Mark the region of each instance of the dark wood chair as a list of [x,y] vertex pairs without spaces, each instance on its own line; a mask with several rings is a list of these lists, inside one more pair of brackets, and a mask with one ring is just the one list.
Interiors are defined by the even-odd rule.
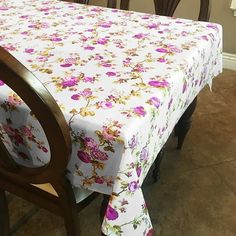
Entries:
[[72,145],[68,126],[62,113],[56,102],[47,90],[32,73],[28,70],[0,46],[0,68],[1,80],[13,90],[17,94],[22,98],[37,118],[46,135],[50,149],[50,162],[44,166],[37,168],[31,168],[20,165],[15,160],[15,156],[13,156],[5,144],[2,133],[0,133],[0,236],[10,236],[8,208],[6,197],[6,191],[25,199],[64,218],[67,236],[78,236],[80,230],[78,218],[78,212],[90,203],[98,194],[92,193],[84,199],[79,188],[74,188],[68,180],[66,176],[66,168],[70,157]]
[[[110,8],[117,8],[117,0],[107,0],[107,7]],[[120,4],[120,9],[127,10],[128,10],[129,6],[129,0],[125,1],[121,1]],[[77,0],[78,3],[87,4],[89,4],[89,0]]]
[[[181,149],[182,147],[187,134],[190,129],[192,121],[192,116],[195,110],[197,103],[197,97],[196,97],[187,109],[180,119],[176,125],[174,130],[176,135],[178,139],[177,144],[177,149]],[[173,15],[181,0],[154,0],[155,11],[157,15],[172,16],[174,16]],[[211,6],[211,0],[200,0],[200,6],[198,18],[199,21],[209,21]],[[160,167],[161,161],[165,152],[164,151],[165,148],[163,148],[158,155],[154,165],[155,165],[153,173],[153,177],[155,182],[159,179],[160,175]],[[120,1],[124,1],[126,0],[122,0]]]

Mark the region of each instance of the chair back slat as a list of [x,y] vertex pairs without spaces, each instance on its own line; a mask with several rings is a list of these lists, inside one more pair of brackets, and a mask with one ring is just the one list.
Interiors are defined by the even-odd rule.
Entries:
[[37,168],[31,168],[20,165],[16,162],[6,147],[4,142],[3,135],[0,134],[0,172],[16,178],[21,178],[32,183],[41,183],[50,182],[50,180],[65,175],[66,169],[71,153],[71,140],[68,126],[60,109],[53,97],[40,81],[18,61],[0,46],[0,70],[1,80],[17,94],[24,102],[35,116],[40,124],[46,136],[50,150],[50,160],[47,165]]
[[[154,0],[155,10],[156,14],[159,15],[169,16],[173,16],[175,11],[181,0]],[[203,21],[209,21],[211,6],[211,0],[200,0],[200,8],[199,13],[198,20]]]

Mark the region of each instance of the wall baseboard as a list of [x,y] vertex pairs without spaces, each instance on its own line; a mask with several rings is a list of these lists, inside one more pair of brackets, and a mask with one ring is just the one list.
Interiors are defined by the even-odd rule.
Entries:
[[223,54],[223,67],[226,69],[236,70],[236,54],[224,53]]

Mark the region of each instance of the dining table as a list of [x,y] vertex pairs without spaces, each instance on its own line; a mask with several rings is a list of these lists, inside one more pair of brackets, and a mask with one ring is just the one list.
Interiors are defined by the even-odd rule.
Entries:
[[[59,106],[69,126],[72,142],[72,153],[67,169],[67,176],[74,187],[87,194],[93,191],[110,196],[102,226],[103,234],[111,236],[123,235],[152,236],[154,232],[142,189],[142,184],[157,155],[167,140],[176,124],[187,108],[207,83],[211,87],[213,78],[222,72],[222,27],[218,24],[149,14],[53,0],[0,0],[0,45],[31,71],[52,95]],[[1,81],[2,74],[0,74],[0,136],[15,154],[18,163],[28,167],[41,167],[50,161],[50,150],[44,132],[36,118],[19,96]]]

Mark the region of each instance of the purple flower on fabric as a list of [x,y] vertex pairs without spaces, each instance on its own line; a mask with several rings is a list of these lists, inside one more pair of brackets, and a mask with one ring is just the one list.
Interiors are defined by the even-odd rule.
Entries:
[[89,148],[93,149],[98,148],[98,145],[93,138],[89,137],[85,137],[84,140],[84,145]]
[[71,67],[73,65],[69,63],[64,63],[66,64],[62,64],[59,66],[64,67]]
[[4,86],[4,82],[0,80],[0,86]]
[[92,156],[97,160],[104,161],[108,160],[108,155],[104,152],[103,152],[98,149],[94,149],[92,152]]
[[211,28],[218,31],[218,28],[216,24],[208,24],[207,27],[210,28]]
[[114,72],[107,72],[106,75],[110,77],[115,76],[116,76],[116,73]]
[[142,170],[142,168],[143,167],[139,166],[136,168],[137,176],[140,177]]
[[95,49],[95,47],[91,46],[87,46],[83,48],[86,50],[90,50],[91,51]]
[[137,146],[138,142],[138,140],[136,136],[134,134],[132,138],[129,142],[129,146],[132,150],[133,149]]
[[153,105],[157,108],[159,108],[160,104],[160,100],[156,97],[152,97],[151,99],[150,97],[149,103]]
[[134,34],[133,38],[140,39],[145,38],[146,35],[142,33],[140,33],[135,35]]
[[97,43],[103,45],[104,45],[109,41],[105,38],[101,38],[97,40]]
[[152,80],[154,81],[149,81],[149,83],[147,83],[151,86],[156,87],[162,87],[162,88],[170,86],[168,85],[170,84],[166,81],[160,81]]
[[58,37],[54,37],[56,38],[51,38],[51,41],[55,42],[59,42],[63,40],[62,39]]
[[164,58],[158,58],[158,60],[157,61],[162,63],[166,62],[166,59]]
[[112,108],[113,106],[111,102],[110,102],[103,101],[98,104],[101,108],[107,109],[105,108]]
[[72,78],[68,80],[64,80],[61,84],[63,88],[69,87],[73,87],[73,86],[77,85],[77,81],[78,83],[77,79],[73,78]]
[[92,92],[90,88],[87,88],[83,90],[80,94],[80,95],[84,97],[88,97],[92,95]]
[[130,182],[128,187],[130,192],[135,192],[139,187],[139,185],[137,181],[134,181]]
[[141,160],[147,160],[149,155],[149,153],[146,147],[144,147],[141,152],[141,158],[140,156]]
[[100,24],[101,27],[106,28],[110,28],[112,24],[112,22],[102,22],[104,23]]
[[146,112],[143,106],[139,106],[134,108],[134,113],[135,113],[140,116],[144,116],[143,117],[146,115]]
[[109,67],[113,66],[109,63],[105,63],[101,65],[104,67]]
[[78,151],[77,154],[78,158],[85,163],[90,163],[91,162],[91,158],[86,152],[82,151]]
[[157,48],[156,51],[160,53],[168,53],[168,50],[165,48]]
[[103,184],[104,182],[104,178],[100,177],[96,177],[95,179],[95,183],[99,184]]
[[0,9],[1,11],[5,11],[11,9],[5,6],[1,6]]
[[183,93],[185,93],[187,89],[187,85],[186,80],[183,85],[182,92]]
[[113,208],[109,205],[108,206],[106,212],[106,217],[108,220],[112,220],[112,221],[117,219],[119,216],[118,212]]
[[84,77],[83,81],[86,82],[94,83],[95,79],[94,77],[90,77],[86,76],[87,77]]
[[158,28],[158,24],[154,23],[152,23],[148,25],[148,28],[151,29],[157,29]]
[[25,52],[28,53],[29,53],[29,54],[34,52],[34,49],[30,48],[31,49],[25,49]]
[[80,95],[79,94],[75,94],[71,96],[71,99],[74,100],[79,100],[80,99]]

